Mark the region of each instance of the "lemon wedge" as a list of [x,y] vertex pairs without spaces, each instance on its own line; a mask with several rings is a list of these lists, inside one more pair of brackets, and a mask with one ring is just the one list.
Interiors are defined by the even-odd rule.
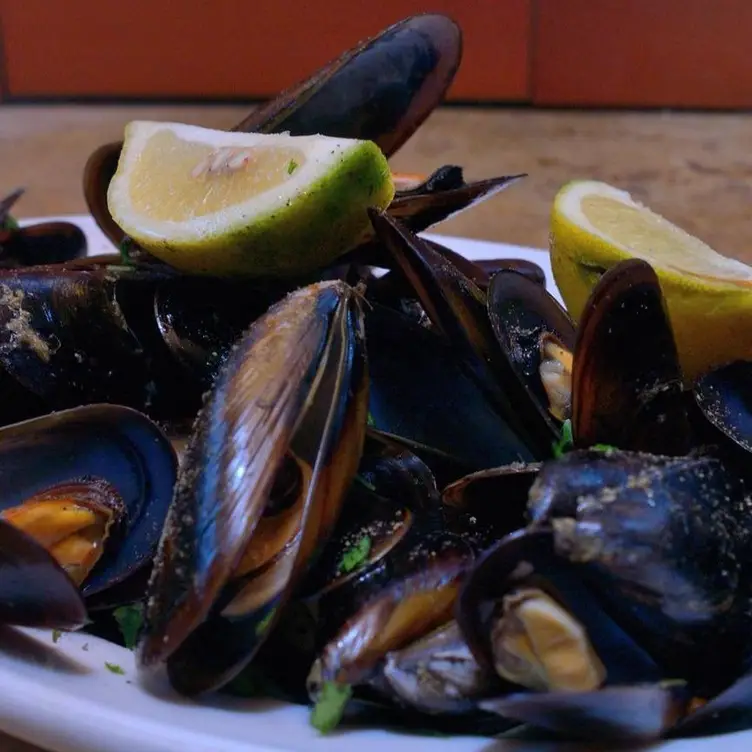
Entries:
[[108,189],[108,206],[115,222],[147,251],[176,268],[193,273],[220,275],[286,275],[306,273],[329,263],[351,247],[369,227],[368,207],[386,208],[394,196],[394,186],[386,158],[374,142],[318,136],[292,136],[285,134],[251,134],[213,130],[179,123],[136,121],[127,124],[118,167]]
[[[658,275],[673,329],[685,377],[690,382],[712,368],[737,359],[752,359],[752,267],[718,253],[703,242],[636,201],[626,192],[604,183],[593,181],[575,181],[565,185],[556,196],[551,216],[550,253],[554,277],[570,314],[577,320],[581,314],[590,292],[604,271],[625,259],[640,258],[650,263]],[[635,331],[635,348],[638,353],[640,332]]]

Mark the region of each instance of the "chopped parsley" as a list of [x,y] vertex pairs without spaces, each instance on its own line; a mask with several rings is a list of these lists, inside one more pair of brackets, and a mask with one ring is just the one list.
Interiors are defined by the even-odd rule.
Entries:
[[298,164],[294,159],[291,159],[288,164],[287,168],[287,172],[289,176],[290,175],[297,169],[299,165]]
[[119,675],[125,675],[125,672],[122,667],[115,663],[105,662],[105,666],[111,673]]
[[18,223],[12,215],[8,214],[0,224],[0,230],[4,230],[13,231],[18,230],[20,227]]
[[363,486],[368,490],[372,492],[376,492],[375,486],[369,482],[359,474],[354,477],[355,482],[356,482]]
[[132,605],[124,606],[117,608],[113,611],[113,615],[118,625],[124,641],[125,647],[132,650],[135,648],[139,631],[143,623],[143,606],[140,602]]
[[372,544],[370,536],[364,535],[357,541],[353,547],[345,551],[340,562],[338,570],[340,574],[352,572],[366,562],[371,549]]
[[594,445],[590,447],[591,450],[604,452],[615,451],[617,450],[617,447],[607,444],[603,444],[599,443]]
[[53,643],[57,644],[60,639],[62,635],[62,631],[58,629],[54,629],[52,632],[52,639]]
[[574,445],[571,420],[567,419],[563,423],[559,440],[552,445],[553,454],[555,458],[560,458],[567,452],[571,451]]
[[321,733],[327,733],[335,729],[342,719],[347,704],[352,694],[352,688],[348,685],[339,685],[333,682],[324,682],[319,697],[312,711],[310,718],[311,725]]
[[135,244],[133,240],[129,236],[125,236],[119,245],[119,251],[122,263],[126,266],[133,266],[133,262],[130,255],[130,251]]
[[270,625],[274,617],[276,612],[276,608],[272,608],[256,626],[255,630],[255,634],[258,636],[262,635],[267,629]]

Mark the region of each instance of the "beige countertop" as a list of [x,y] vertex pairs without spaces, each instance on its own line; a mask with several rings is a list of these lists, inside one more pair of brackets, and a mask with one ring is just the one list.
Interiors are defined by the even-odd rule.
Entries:
[[[447,162],[464,166],[469,179],[520,172],[530,173],[526,180],[484,204],[438,227],[440,232],[541,247],[547,244],[549,206],[558,188],[569,179],[582,178],[601,179],[631,191],[639,199],[725,253],[752,262],[752,115],[737,114],[599,113],[532,111],[521,109],[476,110],[449,108],[436,112],[393,160],[394,170],[426,173]],[[175,120],[213,127],[230,127],[249,108],[222,106],[159,107],[151,106],[13,106],[0,106],[0,195],[22,184],[29,192],[18,205],[18,216],[86,212],[80,181],[85,160],[98,145],[121,137],[124,124],[131,119]],[[0,735],[0,751],[29,752],[34,748]]]
[[[579,178],[601,179],[633,192],[636,197],[723,252],[752,262],[752,115],[741,114],[630,113],[447,108],[436,112],[392,160],[395,170],[426,173],[445,163],[462,164],[469,179],[525,171],[530,177],[491,200],[437,227],[440,232],[541,247],[546,245],[550,205],[558,188],[568,180]],[[46,213],[76,213],[86,211],[80,177],[87,157],[99,144],[121,138],[124,124],[131,119],[175,120],[213,127],[231,127],[250,108],[241,106],[5,106],[0,106],[0,194],[22,184],[29,190],[17,208],[21,217]]]

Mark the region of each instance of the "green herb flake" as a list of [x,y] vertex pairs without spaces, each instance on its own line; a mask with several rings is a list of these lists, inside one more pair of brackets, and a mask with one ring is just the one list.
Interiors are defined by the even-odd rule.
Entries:
[[368,490],[375,493],[376,491],[376,487],[360,475],[359,474],[355,476],[354,480]]
[[367,415],[367,425],[371,426],[375,426],[376,424],[375,420],[371,412],[369,411]]
[[353,547],[344,552],[338,570],[340,574],[352,572],[366,562],[371,549],[372,543],[370,536],[364,534]]
[[122,667],[115,663],[105,662],[105,666],[111,673],[119,675],[125,675],[125,672]]
[[119,245],[119,251],[122,263],[127,267],[133,267],[133,261],[130,256],[130,251],[134,245],[134,241],[129,236],[125,236]]
[[346,706],[352,694],[352,688],[348,685],[339,685],[333,682],[324,682],[319,698],[312,711],[310,718],[310,723],[315,729],[324,734],[329,733],[337,727],[343,717]]
[[117,623],[123,638],[124,644],[127,649],[133,650],[136,644],[139,631],[143,623],[143,605],[141,603],[119,607],[113,611],[113,615]]
[[57,644],[62,636],[62,631],[58,629],[54,629],[52,632],[52,639],[53,643]]
[[276,612],[276,608],[272,608],[266,615],[257,625],[255,629],[256,636],[260,636],[267,630],[271,623],[274,617]]
[[602,444],[595,444],[589,448],[595,451],[605,452],[616,451],[617,449],[614,445]]
[[556,458],[562,457],[566,452],[571,451],[574,445],[571,420],[568,419],[563,422],[560,439],[552,445],[553,456]]
[[20,225],[15,219],[14,217],[8,214],[2,222],[0,222],[0,230],[14,231],[20,229]]
[[288,164],[287,168],[287,172],[290,176],[299,166],[297,162],[293,159],[291,159]]

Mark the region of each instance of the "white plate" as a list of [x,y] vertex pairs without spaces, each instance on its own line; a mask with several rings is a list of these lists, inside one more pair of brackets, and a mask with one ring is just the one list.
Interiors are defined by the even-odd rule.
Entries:
[[[0,629],[0,730],[55,752],[293,752],[417,752],[491,752],[574,752],[579,746],[517,742],[468,737],[421,737],[376,730],[344,731],[320,738],[309,725],[307,708],[276,703],[224,698],[209,702],[196,703],[177,696],[165,687],[157,696],[138,686],[132,653],[113,644],[81,634],[64,634],[55,644],[49,631]],[[518,257],[536,262],[545,270],[550,287],[554,285],[547,253],[534,249],[436,235],[438,240],[471,258]],[[705,739],[677,741],[652,747],[661,752],[711,752],[723,747],[724,752],[749,751],[752,747],[752,731]],[[88,234],[91,253],[112,252],[112,247],[88,217],[64,217],[79,223]],[[124,675],[112,673],[104,664],[114,664],[123,668]]]

